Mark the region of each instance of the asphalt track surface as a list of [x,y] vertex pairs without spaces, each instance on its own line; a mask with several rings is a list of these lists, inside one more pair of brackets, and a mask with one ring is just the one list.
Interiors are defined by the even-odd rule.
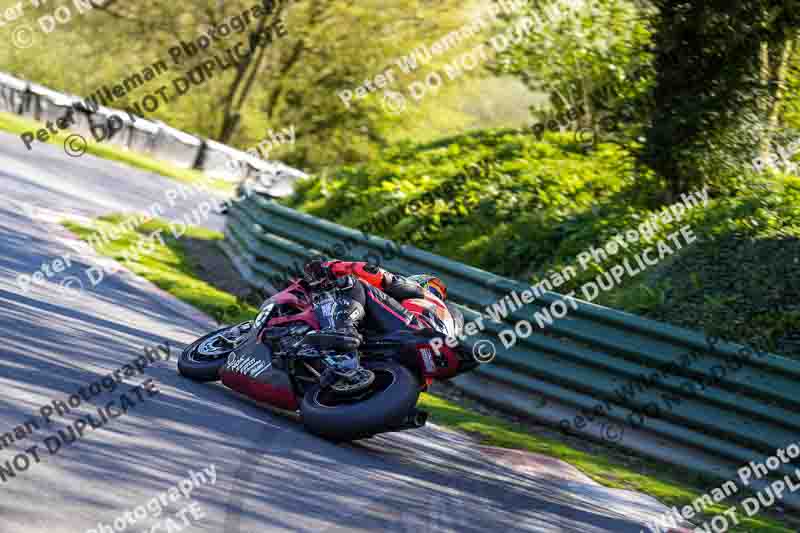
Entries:
[[[151,516],[128,524],[122,531],[201,531],[231,533],[278,531],[350,532],[355,531],[461,532],[508,531],[543,532],[638,532],[665,508],[647,496],[600,487],[561,462],[475,446],[468,438],[433,426],[338,446],[305,433],[297,421],[269,413],[219,385],[196,384],[176,374],[177,350],[214,326],[209,319],[124,270],[77,294],[59,290],[60,277],[76,276],[102,261],[54,222],[67,216],[95,216],[110,212],[139,210],[164,200],[164,191],[176,186],[176,182],[87,155],[77,159],[68,158],[59,147],[38,145],[28,153],[17,138],[0,132],[0,187],[5,201],[0,206],[0,436],[34,417],[42,428],[0,450],[0,468],[37,444],[39,463],[29,456],[30,466],[0,484],[0,533],[82,533],[113,521],[178,484],[180,480],[213,464],[218,479],[195,489],[191,496],[205,517],[187,522],[175,517],[188,500],[175,501],[158,519]],[[144,347],[167,341],[173,345],[172,357],[151,366],[110,394],[105,392],[47,426],[38,414],[42,405],[66,398],[140,356]],[[127,413],[51,455],[44,439],[90,413],[150,377],[160,393],[136,402]],[[15,283],[18,275],[31,273],[64,253],[74,253],[71,269],[26,292]],[[213,217],[205,225],[219,230],[223,221]],[[201,197],[176,208],[190,211]]]

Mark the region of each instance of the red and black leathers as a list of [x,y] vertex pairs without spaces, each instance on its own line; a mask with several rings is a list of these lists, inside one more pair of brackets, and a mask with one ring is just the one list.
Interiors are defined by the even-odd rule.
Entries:
[[398,275],[363,262],[333,261],[325,265],[338,278],[334,289],[317,294],[314,301],[315,311],[321,327],[320,331],[310,334],[308,341],[330,349],[349,350],[357,348],[362,339],[357,329],[364,327],[377,332],[395,331],[402,329],[422,329],[443,330],[441,320],[427,310],[419,306],[410,306],[421,312],[412,312],[399,302],[412,299],[430,302],[446,311],[444,303],[417,284]]

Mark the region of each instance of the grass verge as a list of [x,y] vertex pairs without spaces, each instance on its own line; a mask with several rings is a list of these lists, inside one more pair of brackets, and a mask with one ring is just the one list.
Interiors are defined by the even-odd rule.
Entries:
[[[170,232],[169,224],[159,220],[154,220],[139,226],[136,230],[122,234],[114,241],[100,245],[97,249],[100,254],[113,258],[130,270],[155,284],[162,289],[211,316],[220,323],[235,323],[251,319],[258,312],[256,308],[198,278],[197,273],[200,267],[186,252],[186,241],[195,240],[207,242],[210,248],[223,238],[221,233],[197,227],[190,227],[179,241]],[[97,230],[109,230],[113,227],[119,228],[119,224],[126,218],[122,215],[108,215],[95,220],[89,225],[66,221],[62,224],[85,241]],[[155,231],[160,231],[166,245],[161,245],[158,239],[152,239],[155,245],[151,253],[136,253],[137,246],[141,239],[149,239]]]
[[[687,472],[684,479],[678,479],[681,471],[672,466],[649,459],[611,453],[605,454],[602,447],[597,454],[581,451],[561,442],[532,433],[529,428],[497,417],[479,414],[439,397],[423,393],[420,406],[431,413],[433,423],[471,434],[487,445],[535,452],[563,460],[571,464],[602,485],[609,487],[639,491],[654,497],[669,506],[687,506],[710,488],[687,482],[691,475]],[[233,323],[250,319],[256,314],[257,309],[199,279],[200,264],[187,253],[187,241],[204,241],[209,254],[220,253],[217,243],[223,238],[220,233],[192,226],[180,240],[172,236],[166,222],[154,220],[98,248],[99,253],[113,258],[166,291],[212,316],[220,322]],[[737,532],[792,533],[792,529],[783,525],[775,518],[763,515],[748,518],[737,512],[741,523],[728,531]],[[90,225],[66,221],[64,225],[85,240],[97,229],[107,229],[123,220],[122,215],[111,215],[94,220]],[[154,251],[145,255],[131,253],[138,241],[159,230],[163,231],[164,245],[156,241]],[[734,501],[729,501],[727,506],[708,507],[699,523],[725,511]]]
[[[183,169],[162,161],[118,147],[89,138],[87,142],[87,152],[96,156],[130,165],[134,167],[179,181],[187,183],[207,182],[207,177],[199,171]],[[6,113],[0,112],[0,129],[18,135],[28,131],[35,132],[43,127],[42,123],[15,115]],[[222,180],[215,180],[208,182],[211,187],[227,194],[233,194],[236,184]],[[47,142],[51,144],[63,145],[64,140],[74,132],[68,130],[51,136]]]

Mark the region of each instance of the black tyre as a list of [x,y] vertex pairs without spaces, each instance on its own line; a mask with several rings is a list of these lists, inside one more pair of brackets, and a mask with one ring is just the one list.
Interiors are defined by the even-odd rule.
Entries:
[[358,401],[344,401],[330,390],[321,391],[318,385],[307,390],[300,407],[303,425],[311,432],[319,436],[336,442],[349,441],[368,437],[400,425],[416,405],[420,391],[420,382],[407,368],[392,362],[365,362],[363,366],[375,373],[375,379],[365,395]]
[[240,346],[247,338],[252,322],[245,322],[239,325],[225,327],[210,333],[198,339],[183,350],[177,364],[179,373],[183,376],[196,381],[205,382],[219,381],[219,371],[225,364],[229,354]]

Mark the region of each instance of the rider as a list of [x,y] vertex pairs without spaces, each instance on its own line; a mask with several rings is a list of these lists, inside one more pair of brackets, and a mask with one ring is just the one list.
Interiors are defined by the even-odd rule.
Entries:
[[437,277],[427,274],[404,277],[364,262],[325,261],[316,258],[304,266],[304,278],[314,292],[314,309],[321,328],[305,337],[308,342],[326,348],[349,351],[358,348],[363,339],[358,330],[360,323],[367,317],[372,328],[384,332],[400,330],[418,330],[427,329],[446,335],[452,335],[455,328],[455,323],[445,303],[447,292],[445,284]]

